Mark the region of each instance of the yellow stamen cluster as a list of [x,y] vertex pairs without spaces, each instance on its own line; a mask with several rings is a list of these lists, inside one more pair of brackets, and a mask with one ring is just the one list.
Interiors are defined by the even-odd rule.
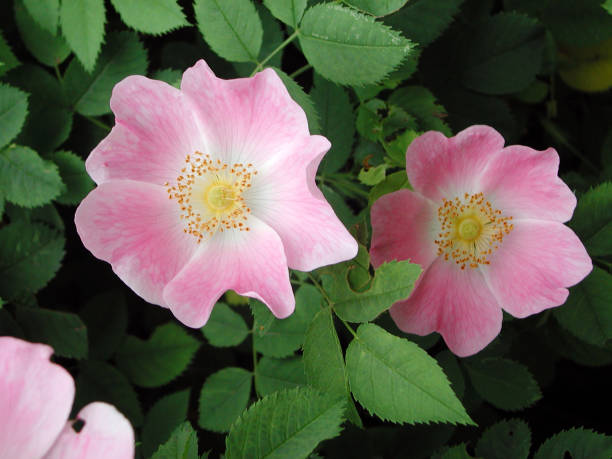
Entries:
[[240,163],[228,164],[218,160],[213,160],[209,155],[197,151],[192,155],[187,155],[185,161],[186,167],[182,168],[181,173],[177,178],[175,184],[165,183],[169,198],[177,201],[181,211],[180,218],[185,221],[184,232],[193,235],[199,244],[205,237],[214,235],[217,230],[221,232],[225,230],[235,229],[241,231],[249,231],[247,220],[251,210],[246,204],[242,195],[244,191],[251,187],[251,181],[257,173],[252,164],[244,164]]
[[438,255],[443,255],[446,260],[452,260],[463,269],[467,267],[476,268],[480,265],[486,265],[490,264],[488,257],[499,247],[503,240],[513,229],[512,216],[503,216],[501,211],[493,208],[490,202],[485,200],[483,193],[470,194],[465,192],[463,199],[456,197],[451,200],[443,199],[443,205],[438,208],[438,217],[440,224],[440,231],[437,238],[434,242],[438,247]]

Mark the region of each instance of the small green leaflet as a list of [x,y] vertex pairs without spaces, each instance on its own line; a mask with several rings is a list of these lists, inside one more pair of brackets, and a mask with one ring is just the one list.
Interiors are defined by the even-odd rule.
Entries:
[[[158,448],[158,449],[151,457],[151,459],[198,459],[198,439],[197,434],[190,424],[189,422],[185,422],[174,430],[169,440]],[[208,457],[207,455],[203,455],[200,459]]]
[[293,357],[285,359],[279,359],[263,356],[257,364],[255,375],[255,382],[256,390],[259,396],[263,397],[279,390],[286,389],[291,389],[298,386],[302,386],[306,385],[303,360],[299,357]]
[[382,182],[385,178],[386,174],[386,170],[389,166],[386,164],[379,164],[381,165],[369,167],[367,170],[363,168],[359,171],[358,178],[360,182],[366,185],[370,186],[374,186]]
[[534,456],[534,459],[543,459],[567,457],[567,452],[574,459],[609,459],[612,455],[612,437],[587,429],[579,428],[575,428],[567,431],[563,431],[551,437],[542,444]]
[[612,16],[602,6],[602,0],[582,0],[578,3],[574,0],[557,0],[548,2],[547,8],[539,15],[543,24],[551,31],[555,39],[564,44],[576,47],[592,46],[612,37]]
[[188,25],[186,18],[176,0],[111,0],[111,2],[120,15],[125,24],[140,32],[157,35],[166,33],[175,29]]
[[87,72],[91,72],[94,68],[99,53],[103,42],[106,19],[105,11],[104,0],[62,0],[60,11],[60,21],[63,33],[71,49],[73,50]]
[[228,306],[222,303],[217,303],[214,307],[208,321],[205,326],[201,329],[203,334],[210,344],[217,347],[227,347],[239,345],[248,336],[249,331],[242,317]]
[[[0,83],[0,148],[4,147],[18,135],[24,124],[28,111],[28,94],[16,88]],[[0,184],[2,182],[0,176]]]
[[510,457],[514,459],[528,459],[531,443],[531,432],[527,423],[519,419],[510,419],[501,421],[488,428],[483,434],[476,446],[475,451],[477,456],[489,459],[505,459]]
[[149,458],[158,449],[159,445],[166,442],[171,436],[174,430],[182,423],[186,420],[189,400],[189,390],[187,389],[182,391],[173,393],[165,396],[156,402],[145,416],[142,432],[142,452],[145,457]]
[[[427,89],[421,86],[405,86],[394,91],[389,98],[389,104],[397,105],[404,109],[407,113],[417,118],[419,130],[423,131],[432,130],[440,131],[448,137],[452,135],[451,130],[442,119],[446,114],[444,107],[436,103],[435,96]],[[403,153],[405,157],[405,149]]]
[[72,152],[66,151],[57,151],[50,157],[58,167],[61,178],[65,186],[64,191],[55,200],[61,204],[70,205],[77,205],[94,187],[94,183],[85,170],[85,164],[83,160]]
[[366,13],[379,17],[391,14],[399,10],[406,4],[408,0],[342,0],[347,4]]
[[605,182],[590,190],[582,196],[580,198],[572,219],[570,225],[582,240],[591,256],[604,256],[612,254],[612,182]]
[[311,388],[304,387],[286,391],[276,392],[255,403],[234,423],[226,439],[226,451],[225,455],[226,459],[251,458],[281,459],[286,458],[299,459],[306,458],[321,441],[337,436],[340,432],[343,419],[344,401],[322,394]]
[[275,17],[291,27],[296,28],[300,21],[307,5],[307,0],[263,0],[264,5],[266,6]]
[[15,56],[12,51],[5,39],[1,30],[0,33],[0,63],[3,63],[0,66],[0,77],[12,69],[20,65],[20,63]]
[[25,7],[34,20],[44,29],[53,35],[56,35],[59,16],[59,0],[46,0],[42,1],[38,0],[22,0]]

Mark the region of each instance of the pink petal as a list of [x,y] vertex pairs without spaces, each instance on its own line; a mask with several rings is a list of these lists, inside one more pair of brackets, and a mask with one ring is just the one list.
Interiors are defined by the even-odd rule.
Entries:
[[184,224],[179,218],[180,210],[175,201],[169,200],[165,188],[146,183],[120,180],[102,183],[84,199],[77,209],[75,219],[77,230],[85,247],[97,257],[110,263],[118,276],[139,295],[151,303],[166,306],[162,294],[163,288],[188,262],[198,246],[194,237],[183,232]]
[[437,248],[434,243],[435,229],[433,225],[436,221],[437,207],[430,201],[418,194],[407,190],[400,190],[381,196],[372,206],[371,212],[372,232],[372,240],[370,252],[373,266],[377,267],[382,263],[393,260],[410,260],[426,269],[436,257]]
[[321,136],[309,136],[299,149],[262,169],[256,184],[249,192],[246,198],[256,216],[274,229],[282,240],[289,267],[304,271],[309,271],[325,265],[333,264],[353,258],[357,252],[357,243],[339,220],[332,209],[316,186],[315,179],[316,170],[321,159],[330,146],[329,140]]
[[450,350],[458,356],[465,357],[479,352],[500,333],[502,321],[502,310],[488,287],[480,270],[470,268],[462,270],[453,261],[446,261],[439,256],[421,276],[415,289],[408,299],[395,304],[390,311],[392,317],[399,328],[408,333],[423,335],[436,331],[442,335]]
[[185,325],[195,328],[202,327],[207,321],[213,307],[220,296],[227,290],[232,289],[238,294],[255,298],[265,303],[276,317],[285,318],[293,312],[295,303],[288,272],[286,259],[281,240],[274,230],[251,215],[248,222],[250,231],[241,232],[235,231],[217,232],[209,241],[203,242],[197,254],[187,265],[164,289],[164,299],[176,317]]
[[262,70],[252,78],[225,80],[217,78],[205,62],[201,60],[185,72],[182,79],[181,90],[192,99],[198,109],[205,136],[210,145],[210,154],[220,155],[225,162],[239,162],[252,163],[259,167],[266,162],[282,156],[294,150],[309,134],[307,121],[303,110],[289,95],[284,85],[273,69]]
[[205,152],[206,148],[201,135],[195,108],[189,99],[177,89],[165,83],[140,76],[130,76],[118,83],[113,90],[110,104],[115,116],[116,123],[111,132],[92,152],[86,162],[87,171],[97,184],[115,179],[128,179],[160,184],[175,180],[184,164],[185,157],[197,150]]
[[440,202],[443,198],[450,199],[468,193],[480,192],[479,178],[487,164],[503,147],[505,139],[495,130],[487,126],[478,125],[467,128],[449,139],[439,132],[430,131],[415,139],[408,148],[406,157],[408,178],[415,191],[420,193],[436,202]]
[[498,154],[494,155],[481,179],[481,189],[487,198],[498,208],[503,210],[505,215],[511,215],[515,218],[531,218],[564,222],[570,219],[576,204],[576,197],[562,180],[557,176],[559,164],[559,157],[553,147],[541,152],[525,146],[516,145],[505,148]]
[[503,243],[490,257],[490,265],[482,268],[489,285],[504,309],[515,317],[525,317],[551,307],[558,306],[564,303],[568,294],[566,287],[575,285],[588,275],[592,269],[592,263],[584,247],[572,230],[560,223],[534,220],[516,221],[514,230],[504,238]]
[[79,433],[75,431],[71,421],[67,423],[51,449],[44,459],[106,459],[110,458],[117,459],[130,459],[134,457],[135,445],[133,428],[127,419],[111,405],[100,402],[95,402],[83,407],[76,418],[85,422]]
[[39,458],[49,449],[61,431],[68,417],[74,397],[74,381],[68,372],[61,366],[51,363],[49,359],[53,352],[51,346],[30,343],[11,337],[0,337],[0,459],[31,458]]

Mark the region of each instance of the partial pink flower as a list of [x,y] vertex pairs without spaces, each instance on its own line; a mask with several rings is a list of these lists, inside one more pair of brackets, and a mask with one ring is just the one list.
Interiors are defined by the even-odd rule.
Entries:
[[387,261],[410,259],[424,268],[410,297],[393,305],[390,312],[397,326],[405,332],[422,335],[436,331],[441,334],[451,351],[460,356],[469,356],[481,350],[500,333],[502,321],[502,309],[516,317],[522,318],[565,303],[568,293],[567,288],[581,281],[592,269],[592,263],[583,245],[573,231],[562,224],[570,219],[576,204],[576,197],[558,176],[559,156],[553,148],[540,152],[524,146],[504,146],[504,138],[489,126],[472,126],[449,139],[439,132],[428,132],[411,142],[406,154],[407,174],[414,191],[401,190],[383,196],[372,205],[371,217],[373,230],[370,256],[375,267]]
[[92,403],[84,407],[76,417],[85,424],[77,434],[68,418],[75,393],[74,382],[70,374],[62,367],[49,361],[54,350],[48,345],[31,343],[12,337],[0,337],[0,459],[29,458],[95,459],[111,457],[121,459],[134,458],[134,432],[128,420],[112,406],[101,402]]
[[295,303],[287,268],[306,271],[352,258],[357,253],[357,244],[337,218],[315,183],[316,169],[331,143],[322,136],[310,135],[304,111],[291,98],[274,70],[267,69],[250,78],[224,80],[217,78],[203,60],[184,73],[180,90],[164,83],[139,76],[130,76],[115,86],[110,103],[117,122],[111,132],[92,152],[86,162],[87,171],[98,185],[78,207],[75,219],[77,230],[85,246],[97,257],[109,262],[119,277],[139,295],[149,302],[169,308],[180,321],[191,327],[202,327],[206,322],[216,301],[227,289],[258,299],[266,304],[277,318],[285,318],[293,312]]

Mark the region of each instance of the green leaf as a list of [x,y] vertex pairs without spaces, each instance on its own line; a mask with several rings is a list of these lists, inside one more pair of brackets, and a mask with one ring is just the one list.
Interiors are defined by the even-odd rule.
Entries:
[[299,39],[305,56],[316,71],[326,78],[337,83],[357,86],[378,82],[399,65],[412,49],[412,44],[397,32],[367,16],[336,4],[325,3],[314,6],[306,11],[300,28]]
[[541,16],[541,20],[552,32],[556,40],[571,46],[582,47],[594,45],[612,37],[612,16],[602,8],[602,0],[582,0],[578,3],[574,0],[551,0]]
[[563,431],[553,436],[544,442],[535,454],[534,459],[542,459],[561,458],[568,457],[567,452],[574,459],[609,459],[612,455],[612,437],[587,429],[579,428],[575,428],[567,431]]
[[169,440],[158,448],[158,449],[151,457],[151,459],[198,459],[198,441],[197,432],[194,430],[189,422],[185,422],[174,430]]
[[320,393],[311,388],[298,388],[288,391],[276,392],[264,398],[253,405],[235,422],[226,438],[226,459],[249,458],[288,458],[297,459],[306,458],[318,444],[324,440],[337,436],[340,432],[343,419],[344,401]]
[[380,140],[383,131],[382,118],[381,112],[388,110],[385,102],[379,99],[372,99],[362,104],[358,108],[357,112],[356,127],[360,135],[374,142]]
[[370,186],[374,186],[382,182],[385,178],[386,174],[386,170],[389,166],[386,164],[379,164],[381,165],[369,167],[367,170],[363,168],[359,171],[358,178],[360,182],[366,185]]
[[397,11],[405,5],[408,0],[342,0],[347,4],[366,13],[379,17],[391,14]]
[[173,86],[178,89],[180,88],[180,84],[182,79],[182,73],[178,70],[167,68],[156,71],[151,78],[158,80],[163,81]]
[[217,303],[214,307],[208,321],[205,326],[201,329],[203,334],[211,345],[218,347],[227,347],[239,345],[248,335],[249,331],[241,315],[232,310],[230,307],[222,303]]
[[63,61],[70,53],[70,49],[63,38],[59,35],[53,34],[41,27],[30,15],[24,6],[23,0],[15,0],[14,6],[15,12],[15,19],[23,42],[28,50],[37,60],[46,65],[51,66],[57,65]]
[[105,360],[109,359],[119,347],[126,333],[128,319],[127,307],[124,297],[120,292],[114,291],[109,291],[100,294],[94,297],[87,302],[79,314],[87,326],[88,330],[89,350],[89,356],[94,359]]
[[93,71],[104,39],[104,29],[106,20],[105,11],[104,0],[62,0],[60,12],[60,21],[63,33],[68,43],[87,72]]
[[320,173],[330,173],[338,171],[346,162],[350,156],[355,135],[354,114],[347,92],[342,88],[322,78],[315,74],[315,85],[310,94],[320,116],[321,134],[328,138],[333,146],[324,157],[319,168]]
[[278,359],[263,356],[259,361],[256,368],[255,377],[255,384],[257,393],[262,397],[279,390],[286,389],[291,389],[298,386],[302,386],[306,385],[303,360],[299,357],[295,357],[286,359]]
[[307,0],[263,0],[264,4],[276,18],[295,29],[300,22],[305,9],[307,5]]
[[483,358],[485,359],[466,362],[465,367],[476,392],[485,400],[500,409],[508,411],[515,411],[523,409],[531,405],[540,399],[542,395],[539,386],[526,366],[505,358]]
[[124,375],[111,365],[105,362],[90,360],[79,361],[79,371],[76,381],[76,390],[73,413],[77,413],[83,406],[95,401],[103,401],[113,405],[128,418],[134,427],[139,427],[143,420],[142,410],[135,391]]
[[69,151],[59,151],[54,153],[51,157],[52,161],[58,166],[60,175],[63,182],[66,186],[61,195],[56,198],[57,202],[67,205],[77,205],[94,187],[94,183],[85,170],[85,163],[80,157]]
[[591,274],[580,283],[570,289],[570,295],[565,305],[553,310],[554,316],[564,328],[580,339],[592,345],[601,346],[612,339],[612,309],[609,302],[612,297],[612,275],[602,269],[595,266]]
[[[264,334],[256,333],[254,336],[254,344],[256,351],[268,356],[281,358],[290,355],[296,350],[300,348],[304,341],[306,330],[309,324],[314,316],[320,308],[321,296],[317,289],[311,285],[303,285],[295,292],[296,305],[294,313],[287,318],[282,320],[274,319],[270,326]],[[255,328],[258,328],[262,320],[256,317]],[[268,310],[267,314],[271,314]]]
[[144,418],[144,423],[142,431],[142,454],[146,457],[150,457],[158,448],[162,444],[171,438],[173,432],[178,426],[186,420],[189,400],[189,389],[170,394],[163,397],[154,404]]
[[0,66],[0,77],[14,68],[19,66],[20,63],[13,53],[10,47],[4,38],[1,30],[0,33],[0,63],[3,63]]
[[237,62],[256,62],[262,44],[263,32],[262,24],[254,5],[250,0],[195,0],[194,9],[198,27],[205,40],[218,55],[227,60]]
[[199,426],[205,429],[217,432],[227,432],[235,421],[247,407],[250,397],[252,382],[252,373],[241,368],[233,367],[227,367],[209,376],[202,387],[199,402]]
[[171,381],[182,373],[187,367],[200,345],[199,341],[194,338],[178,325],[172,322],[158,326],[149,339],[145,341],[130,335],[126,337],[116,355],[117,365],[128,377],[135,384],[142,387],[156,387],[161,386]]
[[319,117],[315,108],[313,101],[309,95],[305,93],[301,86],[294,81],[294,80],[281,70],[277,68],[273,68],[284,84],[293,100],[301,106],[305,113],[308,121],[309,129],[312,132],[320,132]]
[[59,356],[81,359],[87,358],[88,350],[87,329],[85,325],[76,314],[46,309],[21,307],[16,309],[17,320],[25,332],[29,341],[46,343],[53,347],[55,353]]
[[346,364],[351,391],[357,400],[370,412],[385,420],[399,423],[432,422],[444,422],[464,424],[474,424],[451,389],[449,381],[435,360],[413,343],[390,334],[375,324],[362,324],[358,329],[354,340],[349,344],[346,354]]
[[605,182],[590,190],[582,196],[579,200],[570,225],[582,240],[591,256],[604,256],[612,254],[612,182]]
[[485,431],[476,446],[475,451],[477,456],[489,459],[505,459],[509,457],[516,459],[528,459],[531,443],[531,434],[528,424],[519,419],[512,419],[498,422]]
[[[446,115],[446,111],[443,106],[436,103],[435,96],[426,88],[419,86],[407,86],[395,90],[390,96],[388,100],[389,104],[397,105],[408,113],[416,118],[418,122],[418,126],[421,131],[436,130],[441,132],[449,137],[453,135],[448,125],[442,120]],[[403,153],[405,161],[405,148]]]
[[0,83],[0,148],[4,147],[18,135],[22,128],[26,118],[28,110],[28,95],[16,88]]
[[11,299],[20,294],[36,292],[42,288],[52,279],[59,268],[64,254],[64,238],[62,234],[39,223],[15,221],[0,228],[0,296],[6,299]]
[[23,0],[23,3],[28,12],[38,25],[53,35],[56,35],[59,15],[59,0],[47,0],[43,1],[37,0]]
[[406,173],[402,169],[402,171],[395,172],[386,177],[383,181],[378,184],[370,190],[369,200],[370,204],[376,201],[380,197],[386,194],[405,188],[410,188]]
[[367,322],[373,320],[381,313],[391,307],[393,303],[409,296],[421,271],[420,266],[406,261],[393,261],[379,266],[370,286],[367,290],[360,292],[353,291],[347,282],[345,269],[335,268],[332,276],[325,276],[324,281],[325,289],[334,303],[334,311],[344,320],[352,322]]
[[119,32],[109,34],[108,41],[101,54],[95,67],[86,71],[75,59],[69,65],[65,75],[64,85],[67,89],[67,99],[76,111],[83,115],[90,116],[102,115],[110,112],[109,100],[114,85],[127,76],[137,74],[145,74],[147,67],[147,54],[142,44],[135,33],[129,32]]
[[121,17],[124,23],[136,30],[144,33],[157,35],[166,33],[170,31],[184,26],[189,25],[183,12],[176,0],[111,0],[111,2]]
[[34,151],[26,147],[12,146],[0,152],[0,180],[6,200],[23,207],[33,207],[42,205],[49,202],[60,194],[64,185],[63,184],[55,164],[44,160]]

